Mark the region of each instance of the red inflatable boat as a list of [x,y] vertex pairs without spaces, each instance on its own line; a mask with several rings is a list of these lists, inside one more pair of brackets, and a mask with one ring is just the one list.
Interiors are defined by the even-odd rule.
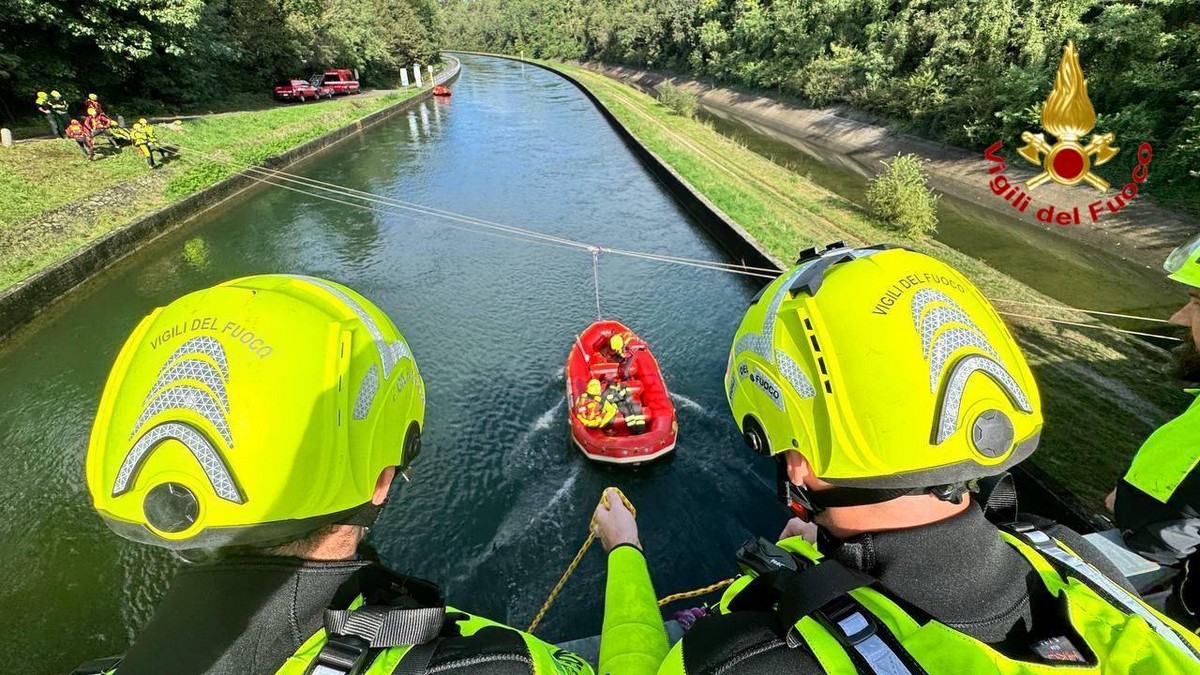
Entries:
[[[618,321],[602,320],[594,323],[578,336],[567,358],[565,374],[572,438],[585,455],[594,461],[622,464],[636,464],[650,461],[670,453],[675,447],[677,435],[675,411],[657,362],[645,343]],[[602,387],[619,379],[628,388],[630,397],[640,405],[645,419],[645,432],[635,435],[626,424],[623,415],[619,414],[603,429],[584,426],[576,413],[576,403],[592,378],[600,380]],[[629,361],[623,369],[610,347],[611,337],[620,334],[624,337]]]
[[433,88],[433,96],[446,97],[451,96],[451,90],[447,87],[440,85],[438,85]]

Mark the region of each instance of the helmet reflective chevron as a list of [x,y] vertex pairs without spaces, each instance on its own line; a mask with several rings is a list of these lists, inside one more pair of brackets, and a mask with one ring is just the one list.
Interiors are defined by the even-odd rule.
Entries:
[[836,245],[820,253],[814,252],[768,286],[744,316],[731,351],[725,385],[731,409],[750,446],[769,455],[793,449],[803,454],[818,477],[834,485],[877,490],[908,490],[960,483],[999,472],[1026,457],[1035,449],[1043,422],[1038,391],[1031,372],[1007,328],[982,294],[957,271],[930,256],[891,247],[854,249]]
[[86,462],[87,481],[94,505],[110,527],[126,538],[174,549],[212,549],[234,545],[269,545],[298,539],[328,524],[352,522],[368,509],[378,476],[388,466],[406,467],[418,454],[425,407],[424,385],[408,345],[391,320],[369,301],[344,286],[317,278],[269,275],[236,280],[184,296],[144,318],[119,353],[104,390],[92,432]]

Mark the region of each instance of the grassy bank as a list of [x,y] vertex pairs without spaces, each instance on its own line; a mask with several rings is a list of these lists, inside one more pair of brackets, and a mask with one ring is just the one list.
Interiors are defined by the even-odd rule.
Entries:
[[73,140],[44,140],[21,143],[10,149],[0,149],[0,193],[5,201],[0,217],[0,290],[22,281],[94,239],[152,211],[206,187],[236,172],[236,167],[221,162],[257,163],[416,94],[416,90],[371,96],[354,97],[183,121],[181,132],[155,126],[161,143],[180,146],[180,153],[160,169],[151,170],[136,149],[127,146],[114,155],[103,139],[97,145],[96,160],[88,162]]
[[[1095,508],[1125,468],[1131,455],[1152,430],[1183,409],[1187,402],[1160,371],[1169,358],[1166,352],[1128,336],[1096,328],[1074,327],[1036,319],[1014,318],[1009,320],[1039,380],[1047,421],[1040,449],[1032,461],[1057,478],[1076,496]],[[547,62],[550,67],[570,74],[590,89],[621,121],[643,143],[781,260],[793,260],[800,249],[841,239],[856,245],[896,240],[897,236],[884,230],[855,204],[743,147],[700,122],[674,114],[650,96],[628,86],[579,67]],[[973,258],[927,237],[902,243],[942,259],[972,278],[1003,312],[1050,317],[1046,312],[1011,301],[1060,304]],[[1086,315],[1072,311],[1055,310],[1053,317],[1101,327]]]

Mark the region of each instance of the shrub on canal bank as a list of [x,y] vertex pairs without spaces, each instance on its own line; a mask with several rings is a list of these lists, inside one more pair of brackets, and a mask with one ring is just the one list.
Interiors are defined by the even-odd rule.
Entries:
[[888,227],[910,238],[935,232],[937,225],[937,208],[939,197],[929,188],[920,157],[912,153],[898,156],[889,162],[883,162],[885,170],[870,180],[866,195],[872,214]]
[[659,100],[676,114],[688,118],[694,118],[697,104],[697,96],[691,92],[675,86],[671,81],[665,81],[659,89]]

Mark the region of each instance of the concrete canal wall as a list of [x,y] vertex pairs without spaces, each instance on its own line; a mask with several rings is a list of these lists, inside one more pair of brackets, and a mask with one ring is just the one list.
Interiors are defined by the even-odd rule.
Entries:
[[[110,266],[161,236],[179,227],[195,216],[262,182],[243,171],[126,225],[89,243],[69,256],[22,282],[0,292],[0,340],[26,324],[64,295],[83,284]],[[387,120],[414,107],[432,96],[431,87],[418,94],[266,160],[260,166],[278,170],[310,157],[353,135]],[[435,79],[434,84],[449,84],[459,77],[461,66],[456,58]]]

